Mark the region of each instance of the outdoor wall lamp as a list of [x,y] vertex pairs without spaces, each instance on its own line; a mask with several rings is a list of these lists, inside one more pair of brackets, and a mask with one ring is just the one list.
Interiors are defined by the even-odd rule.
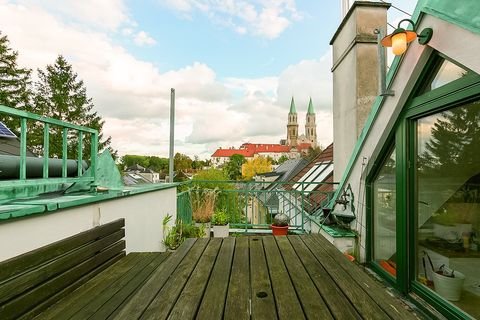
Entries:
[[381,44],[385,47],[392,47],[392,51],[394,55],[401,55],[406,51],[407,47],[407,43],[410,43],[418,37],[419,44],[424,45],[428,43],[432,37],[434,31],[430,28],[426,28],[422,30],[420,34],[418,34],[414,31],[402,29],[400,26],[402,22],[410,22],[415,30],[415,25],[413,21],[409,19],[402,19],[398,24],[397,29],[395,29],[393,33],[384,37],[381,41]]

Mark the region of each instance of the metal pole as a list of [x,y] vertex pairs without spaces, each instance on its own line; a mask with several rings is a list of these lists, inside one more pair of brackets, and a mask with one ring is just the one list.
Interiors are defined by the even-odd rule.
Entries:
[[379,61],[378,60],[379,65],[378,67],[379,75],[378,73],[379,81],[379,96],[394,96],[394,92],[391,90],[387,90],[386,83],[386,77],[387,71],[386,67],[387,63],[386,51],[384,47],[380,43],[384,36],[384,32],[382,28],[377,28],[374,32],[377,36],[377,42]]
[[169,183],[173,183],[174,161],[174,132],[175,110],[175,89],[171,87],[170,115],[170,135],[169,156]]

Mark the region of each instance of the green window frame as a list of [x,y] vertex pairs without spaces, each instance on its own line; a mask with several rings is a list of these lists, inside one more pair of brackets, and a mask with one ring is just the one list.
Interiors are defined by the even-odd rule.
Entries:
[[[430,91],[425,91],[425,82],[432,80],[432,74],[443,60],[448,58],[438,53],[432,53],[431,57],[427,63],[402,111],[399,116],[392,131],[389,135],[374,164],[369,170],[366,179],[366,259],[369,266],[383,278],[401,292],[406,295],[413,293],[419,296],[449,319],[471,319],[468,315],[460,309],[446,302],[416,280],[416,210],[415,205],[416,189],[414,184],[416,180],[415,170],[417,142],[416,131],[417,119],[476,100],[480,98],[480,76],[472,72],[468,72],[462,77]],[[386,158],[392,150],[393,145],[396,149],[396,184],[397,258],[397,274],[396,279],[389,274],[373,260],[373,187],[373,182]],[[425,308],[420,303],[419,308]]]

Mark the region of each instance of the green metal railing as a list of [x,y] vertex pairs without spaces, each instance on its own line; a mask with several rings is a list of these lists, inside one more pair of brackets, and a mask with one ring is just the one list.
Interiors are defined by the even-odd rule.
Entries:
[[192,223],[192,209],[190,196],[190,192],[189,191],[185,191],[177,194],[177,219],[181,220],[184,224],[188,224]]
[[[95,182],[98,148],[98,131],[87,127],[79,126],[54,119],[0,105],[0,116],[15,118],[20,119],[20,150],[18,171],[18,179],[0,180],[0,187],[32,186],[41,185],[66,183],[77,182]],[[29,122],[38,122],[43,124],[43,150],[42,155],[43,161],[42,168],[42,174],[40,178],[29,178],[27,172],[27,164],[35,162],[37,158],[27,157],[27,139]],[[50,132],[53,126],[62,130],[62,147],[61,170],[60,177],[52,177],[50,173],[51,164],[60,162],[60,159],[53,159],[49,158],[50,144]],[[68,158],[68,143],[69,135],[72,131],[76,132],[78,144],[77,143],[76,176],[68,176],[67,169],[70,160]],[[90,172],[89,176],[84,175],[83,147],[84,141],[84,134],[90,134],[90,160],[89,164]]]
[[192,197],[206,197],[206,192],[215,193],[216,197],[213,211],[225,210],[229,216],[230,228],[248,231],[254,229],[259,230],[268,229],[275,215],[279,213],[285,213],[290,219],[290,230],[295,230],[299,232],[305,232],[306,224],[328,204],[333,195],[333,183],[300,182],[296,183],[289,182],[223,181],[194,181],[183,185],[183,189],[188,185],[188,190],[177,194],[177,216],[185,222],[192,221],[192,217],[195,213],[192,209]]

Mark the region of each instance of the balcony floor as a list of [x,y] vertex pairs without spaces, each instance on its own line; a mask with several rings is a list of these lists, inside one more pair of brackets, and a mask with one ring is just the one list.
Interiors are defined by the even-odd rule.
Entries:
[[65,319],[195,319],[336,319],[417,319],[416,315],[401,301],[391,296],[387,289],[374,280],[355,264],[349,261],[320,235],[286,236],[285,237],[257,236],[232,237],[223,239],[189,239],[174,253],[134,253],[130,254],[64,298],[40,315],[40,319],[60,318]]

